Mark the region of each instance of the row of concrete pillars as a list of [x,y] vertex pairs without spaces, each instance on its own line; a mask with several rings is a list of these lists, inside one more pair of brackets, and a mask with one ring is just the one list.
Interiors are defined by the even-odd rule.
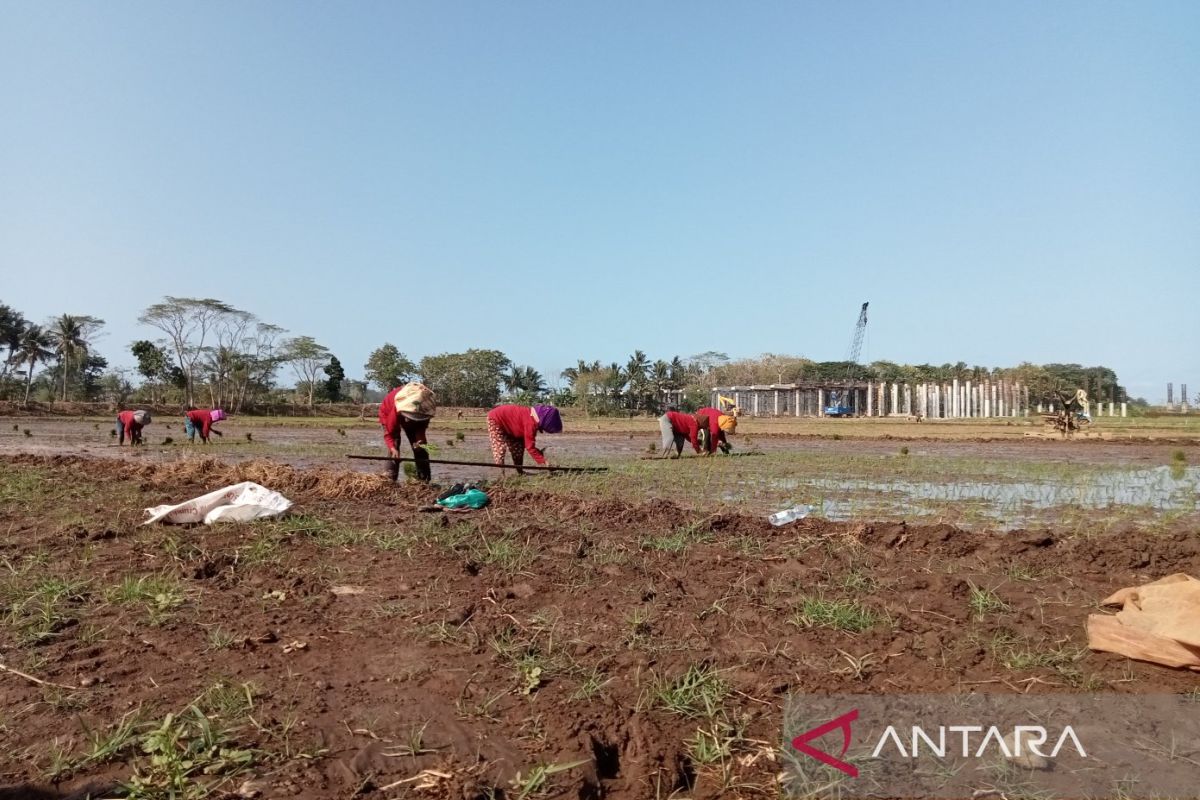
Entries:
[[953,381],[948,382],[912,384],[896,382],[873,382],[842,388],[822,386],[781,385],[745,387],[718,387],[712,391],[712,403],[716,406],[719,396],[730,398],[749,416],[825,416],[827,410],[836,407],[853,416],[879,417],[894,416],[918,416],[930,418],[982,418],[1027,416],[1030,412],[1028,387],[1018,382],[1000,381]]
[[[943,383],[925,383],[913,385],[895,382],[868,382],[862,385],[840,388],[789,385],[744,387],[719,387],[712,390],[711,405],[718,405],[719,397],[731,398],[747,416],[825,416],[828,408],[837,407],[849,415],[872,417],[901,416],[918,416],[935,419],[1024,417],[1031,413],[1028,387],[1018,382],[1000,381],[955,381]],[[1127,403],[1098,402],[1091,405],[1092,416],[1127,416]],[[1056,403],[1036,405],[1036,413],[1055,413]]]

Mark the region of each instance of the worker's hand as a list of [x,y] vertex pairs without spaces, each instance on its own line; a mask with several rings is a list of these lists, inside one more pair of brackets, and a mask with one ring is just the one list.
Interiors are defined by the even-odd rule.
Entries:
[[396,459],[400,459],[400,454],[397,448],[389,448],[389,454],[391,458]]

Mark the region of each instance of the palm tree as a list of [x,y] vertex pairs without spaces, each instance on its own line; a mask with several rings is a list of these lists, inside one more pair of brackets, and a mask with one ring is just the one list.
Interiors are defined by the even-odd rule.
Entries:
[[687,364],[677,355],[669,363],[671,380],[673,384],[671,388],[677,389],[682,388],[683,383],[686,381],[689,372]]
[[543,395],[546,391],[546,386],[542,375],[531,366],[526,366],[520,369],[519,386],[520,390],[536,397]]
[[614,404],[618,405],[627,381],[627,376],[618,363],[612,362],[608,367],[601,370],[602,374],[602,380],[608,391],[610,397]]
[[26,368],[26,382],[24,403],[28,406],[31,385],[33,374],[39,362],[44,363],[55,355],[53,340],[48,332],[39,325],[28,325],[22,334],[15,360],[17,364],[24,364]]
[[631,383],[639,383],[644,380],[649,367],[650,363],[645,353],[640,350],[636,350],[630,358],[625,368],[625,373]]
[[656,407],[661,406],[664,401],[664,393],[668,390],[674,388],[671,373],[671,367],[669,363],[660,359],[654,362],[650,370],[649,378],[653,392],[653,401]]
[[520,391],[522,379],[522,368],[514,364],[510,364],[508,372],[502,374],[501,379],[506,391],[511,395],[515,395]]
[[577,388],[576,385],[580,378],[593,373],[598,373],[602,368],[599,360],[589,363],[580,359],[575,367],[569,367],[561,371],[560,376],[568,381],[574,391]]
[[0,304],[0,346],[6,349],[5,357],[0,362],[0,378],[7,375],[11,364],[15,362],[16,355],[19,348],[22,335],[29,324],[20,313],[6,305]]
[[[545,382],[540,373],[530,366],[520,366],[512,364],[507,373],[502,374],[502,381],[507,392],[512,396],[525,395],[537,397],[545,393],[546,389]],[[564,369],[564,375],[568,371]]]
[[96,327],[104,322],[93,317],[64,314],[51,322],[51,326],[47,332],[59,361],[62,374],[62,402],[67,400],[68,381],[72,360],[80,364],[89,351],[91,337]]
[[636,350],[627,363],[624,372],[629,383],[628,400],[630,409],[636,409],[643,404],[647,374],[650,367],[650,363],[645,353],[640,350]]

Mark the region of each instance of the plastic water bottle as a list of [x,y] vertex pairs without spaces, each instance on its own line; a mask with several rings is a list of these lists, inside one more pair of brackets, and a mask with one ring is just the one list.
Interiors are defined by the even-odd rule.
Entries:
[[782,526],[807,516],[811,513],[812,507],[808,505],[799,505],[783,510],[769,516],[768,519],[773,526]]

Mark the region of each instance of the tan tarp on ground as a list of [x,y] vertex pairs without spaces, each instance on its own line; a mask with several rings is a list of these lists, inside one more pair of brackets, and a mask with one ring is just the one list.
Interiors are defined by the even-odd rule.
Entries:
[[1176,573],[1145,585],[1122,589],[1104,600],[1102,605],[1123,607],[1114,615],[1090,614],[1087,623],[1088,645],[1091,650],[1112,652],[1137,660],[1200,671],[1200,580],[1182,573]]

